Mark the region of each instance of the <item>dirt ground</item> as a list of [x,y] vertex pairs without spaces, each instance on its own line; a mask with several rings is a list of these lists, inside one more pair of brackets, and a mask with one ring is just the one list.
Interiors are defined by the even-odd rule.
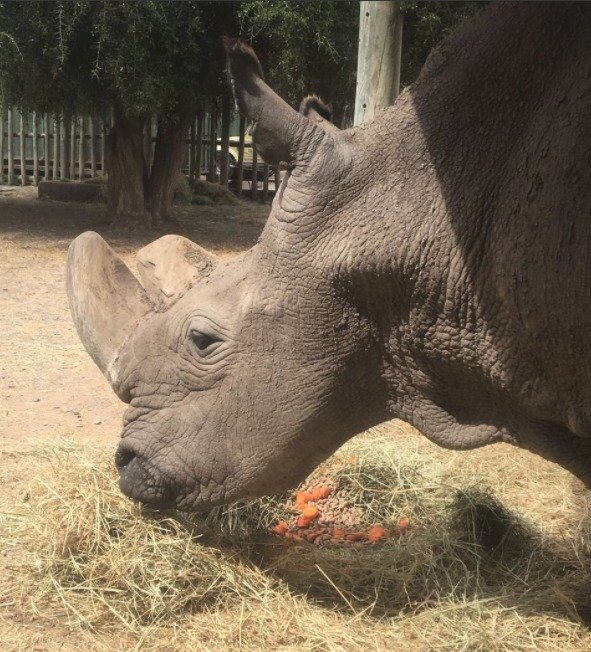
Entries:
[[[0,401],[0,446],[18,446],[27,440],[66,437],[96,441],[112,441],[118,431],[123,407],[81,346],[70,317],[65,293],[64,268],[68,244],[81,232],[91,230],[99,231],[133,269],[135,252],[162,233],[123,234],[114,232],[106,225],[103,206],[37,201],[35,188],[17,189],[5,187],[0,189]],[[193,206],[179,208],[180,227],[175,230],[222,257],[230,257],[255,243],[269,211],[269,206],[246,203],[238,206]]]

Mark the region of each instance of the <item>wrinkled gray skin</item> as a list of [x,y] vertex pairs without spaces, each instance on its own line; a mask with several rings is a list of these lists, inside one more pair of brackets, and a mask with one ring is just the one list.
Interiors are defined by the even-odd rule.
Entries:
[[241,257],[223,265],[186,240],[169,235],[139,253],[144,290],[98,235],[85,233],[70,245],[67,286],[73,316],[84,344],[128,407],[117,459],[122,491],[144,502],[199,510],[241,498],[290,488],[345,441],[362,430],[395,416],[408,421],[441,446],[464,450],[505,440],[563,464],[590,485],[591,469],[591,43],[591,4],[528,3],[488,8],[455,33],[430,57],[419,80],[371,124],[340,132],[312,108],[306,116],[292,110],[262,80],[258,62],[247,46],[228,38],[225,43],[238,108],[256,123],[257,148],[269,160],[287,160],[292,170],[277,195],[260,241]]

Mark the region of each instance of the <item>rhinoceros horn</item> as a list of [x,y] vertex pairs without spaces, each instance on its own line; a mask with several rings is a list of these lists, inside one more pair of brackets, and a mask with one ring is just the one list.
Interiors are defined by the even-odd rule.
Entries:
[[86,232],[74,239],[69,248],[66,272],[67,294],[71,313],[81,341],[99,368],[107,378],[115,391],[125,400],[120,388],[118,362],[125,343],[134,332],[138,324],[150,311],[167,309],[200,279],[208,275],[218,263],[216,257],[182,236],[167,235],[148,245],[138,252],[138,268],[143,286],[139,283],[125,264],[98,233]]
[[80,338],[89,354],[117,392],[119,384],[117,362],[124,343],[134,331],[140,320],[153,309],[145,291],[124,263],[97,233],[85,232],[76,238],[69,247],[66,271],[67,294],[71,313]]
[[154,306],[158,309],[166,309],[182,296],[200,279],[210,274],[217,264],[217,260],[215,256],[186,238],[176,235],[166,235],[151,243],[138,252],[137,259],[138,269],[142,284]]

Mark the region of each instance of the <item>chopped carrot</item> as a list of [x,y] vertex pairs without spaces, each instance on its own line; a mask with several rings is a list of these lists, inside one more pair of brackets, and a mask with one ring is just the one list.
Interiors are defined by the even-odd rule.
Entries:
[[367,535],[368,542],[375,542],[387,537],[388,535],[387,531],[379,524],[375,524],[369,528]]
[[345,540],[354,542],[363,540],[366,538],[366,534],[361,531],[357,531],[359,532],[354,532],[346,534],[345,536]]
[[313,519],[307,517],[303,515],[302,515],[300,516],[299,516],[296,522],[296,526],[299,528],[305,528],[309,527],[310,524]]
[[331,535],[333,539],[343,539],[345,535],[345,531],[340,528],[336,528],[332,531]]
[[289,528],[288,524],[284,521],[279,521],[275,526],[271,527],[270,531],[274,534],[281,536],[285,535]]
[[310,520],[312,520],[316,519],[319,515],[319,511],[318,507],[311,505],[305,507],[302,511],[302,515]]
[[308,531],[305,536],[306,540],[311,543],[315,541],[315,539],[320,535],[316,532],[310,531]]
[[294,536],[293,532],[287,531],[284,536],[286,540],[292,540]]
[[311,493],[303,491],[296,493],[296,504],[297,508],[301,511],[312,498]]
[[331,486],[325,485],[320,485],[322,486],[315,487],[310,493],[313,501],[321,500],[327,498],[331,494],[333,490]]
[[408,531],[410,528],[410,520],[407,518],[400,518],[398,522],[398,529],[400,533],[404,533]]

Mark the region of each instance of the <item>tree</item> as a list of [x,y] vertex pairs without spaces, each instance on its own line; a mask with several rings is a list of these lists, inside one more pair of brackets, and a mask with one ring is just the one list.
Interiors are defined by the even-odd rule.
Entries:
[[[6,103],[27,110],[63,112],[86,111],[105,112],[113,110],[114,123],[108,138],[107,164],[108,176],[107,200],[108,212],[116,224],[144,222],[147,218],[155,225],[170,220],[174,182],[179,169],[183,142],[191,119],[217,92],[224,59],[218,36],[225,30],[235,30],[234,3],[152,2],[13,2],[0,4],[0,23],[10,40],[0,41],[0,91]],[[148,121],[154,114],[157,118],[157,132],[153,163],[148,162],[144,146],[144,135]]]

